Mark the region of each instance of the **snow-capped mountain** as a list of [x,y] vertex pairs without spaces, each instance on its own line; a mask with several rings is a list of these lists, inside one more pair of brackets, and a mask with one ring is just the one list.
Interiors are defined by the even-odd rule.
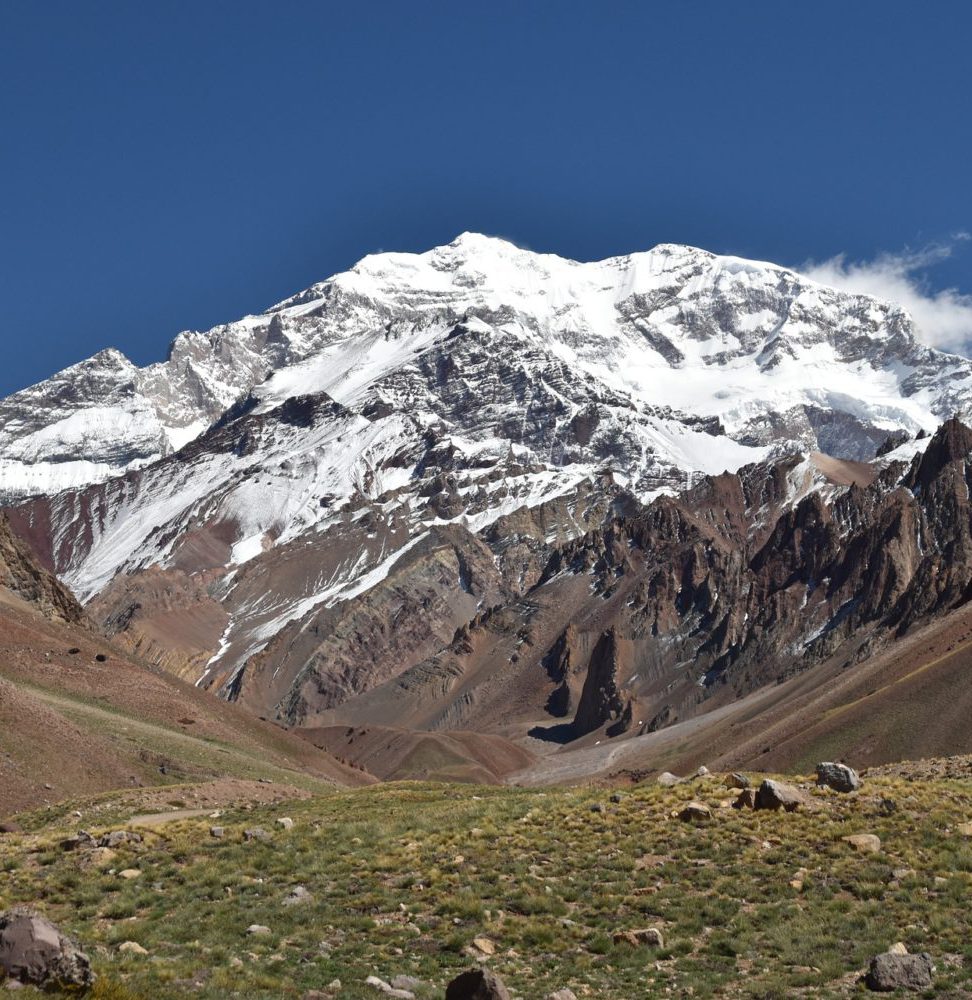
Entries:
[[[557,424],[590,422],[575,392],[560,393],[561,382],[604,397],[614,435],[626,438],[629,422],[643,426],[632,433],[647,450],[644,462],[620,470],[647,489],[671,479],[673,468],[688,472],[742,464],[757,453],[743,450],[787,440],[853,458],[868,457],[889,429],[930,430],[946,417],[966,410],[972,397],[972,364],[919,345],[907,315],[897,306],[819,286],[783,268],[671,245],[590,264],[525,251],[499,239],[465,233],[452,243],[424,254],[380,253],[258,315],[200,333],[179,334],[166,361],[140,369],[111,349],[0,402],[0,497],[9,499],[99,482],[169,454],[201,433],[253,388],[258,407],[265,410],[293,395],[321,392],[348,406],[374,390],[376,402],[440,410],[437,390],[386,384],[392,374],[439,350],[460,323],[478,343],[454,376],[478,396],[492,392],[490,357],[497,354],[543,381],[551,397],[564,396]],[[683,427],[685,415],[721,424],[726,434],[715,449],[710,437],[655,441],[652,423],[670,409]],[[561,466],[573,457],[551,433],[534,442],[539,460]],[[596,418],[603,437],[605,412]]]
[[[517,599],[540,579],[552,551],[637,503],[691,486],[695,479],[797,451],[819,451],[848,460],[870,459],[891,432],[922,433],[972,405],[972,362],[923,347],[900,307],[821,286],[783,268],[671,245],[591,264],[525,251],[501,240],[466,233],[449,245],[421,254],[380,253],[258,315],[204,333],[181,333],[164,362],[140,370],[111,350],[0,402],[0,493],[8,502],[43,493],[10,515],[50,565],[99,616],[143,653],[198,681],[239,696],[245,666],[270,662],[260,709],[277,711],[311,676],[326,706],[389,678],[361,672],[371,635],[385,635],[388,674],[421,664],[483,608]],[[818,465],[800,464],[784,500],[794,501],[819,481]]]

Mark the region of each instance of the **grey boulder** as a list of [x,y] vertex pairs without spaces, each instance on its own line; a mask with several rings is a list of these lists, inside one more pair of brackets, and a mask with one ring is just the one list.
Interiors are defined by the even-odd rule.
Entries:
[[81,951],[78,944],[60,932],[50,921],[27,908],[19,907],[0,914],[0,969],[6,976],[22,983],[45,988],[88,989],[95,980],[88,956]]

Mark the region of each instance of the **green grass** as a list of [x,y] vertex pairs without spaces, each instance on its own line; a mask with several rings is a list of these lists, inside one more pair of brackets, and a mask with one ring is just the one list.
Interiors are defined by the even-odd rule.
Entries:
[[[497,949],[490,962],[520,998],[538,998],[566,985],[581,997],[628,999],[645,995],[758,997],[845,996],[859,989],[849,977],[896,940],[933,953],[939,969],[936,989],[972,988],[972,940],[968,902],[972,881],[972,844],[951,829],[972,816],[972,783],[875,779],[857,796],[819,795],[820,810],[790,815],[717,808],[729,795],[714,777],[668,790],[646,783],[610,805],[607,791],[588,789],[534,790],[396,783],[223,815],[224,839],[209,837],[209,820],[185,820],[160,829],[99,867],[57,847],[68,821],[61,815],[34,815],[31,834],[0,840],[0,905],[32,902],[84,943],[102,980],[97,995],[104,998],[225,997],[298,998],[339,978],[344,999],[381,996],[362,983],[367,975],[412,974],[428,984],[421,997],[442,997],[445,982],[473,961],[467,953],[475,937],[488,937]],[[672,810],[694,796],[709,801],[715,815],[706,826],[689,826],[671,818]],[[615,931],[657,925],[665,936],[663,949],[614,944]],[[855,831],[879,834],[882,852],[858,855],[840,838]],[[272,832],[272,843],[243,843],[241,830],[257,824]],[[300,883],[314,895],[311,903],[285,908],[283,898]],[[130,939],[149,949],[149,956],[125,955],[117,946]],[[129,882],[110,872],[132,866],[143,873]],[[296,821],[292,832],[276,827],[275,818],[288,814]],[[268,937],[246,936],[251,923],[271,927]],[[885,796],[899,805],[888,817],[876,807]],[[789,885],[799,868],[808,870],[802,890]],[[898,883],[890,875],[897,867],[915,870]],[[593,802],[607,802],[606,813],[591,813]]]

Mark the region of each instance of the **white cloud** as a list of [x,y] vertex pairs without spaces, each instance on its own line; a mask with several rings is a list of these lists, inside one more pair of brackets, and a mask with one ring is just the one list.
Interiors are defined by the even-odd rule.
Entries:
[[822,262],[808,262],[798,270],[812,279],[843,291],[866,294],[897,303],[907,310],[914,320],[918,337],[925,343],[944,350],[965,354],[972,352],[972,296],[952,288],[935,291],[930,288],[925,277],[926,270],[951,255],[957,243],[970,240],[970,233],[960,232],[946,242],[931,244],[917,251],[907,250],[898,254],[885,253],[870,261],[849,261],[844,253]]

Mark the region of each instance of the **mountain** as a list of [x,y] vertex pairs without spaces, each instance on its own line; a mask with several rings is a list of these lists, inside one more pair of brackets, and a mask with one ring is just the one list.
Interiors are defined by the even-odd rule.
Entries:
[[252,318],[175,340],[167,361],[139,370],[111,350],[0,403],[0,487],[12,525],[118,645],[260,715],[324,731],[337,725],[483,730],[557,744],[657,730],[825,660],[839,649],[853,662],[965,599],[967,531],[962,529],[965,429],[951,416],[972,410],[972,362],[924,347],[900,307],[821,286],[784,268],[672,245],[590,264],[532,253],[493,238],[466,234],[426,254],[378,254]]

